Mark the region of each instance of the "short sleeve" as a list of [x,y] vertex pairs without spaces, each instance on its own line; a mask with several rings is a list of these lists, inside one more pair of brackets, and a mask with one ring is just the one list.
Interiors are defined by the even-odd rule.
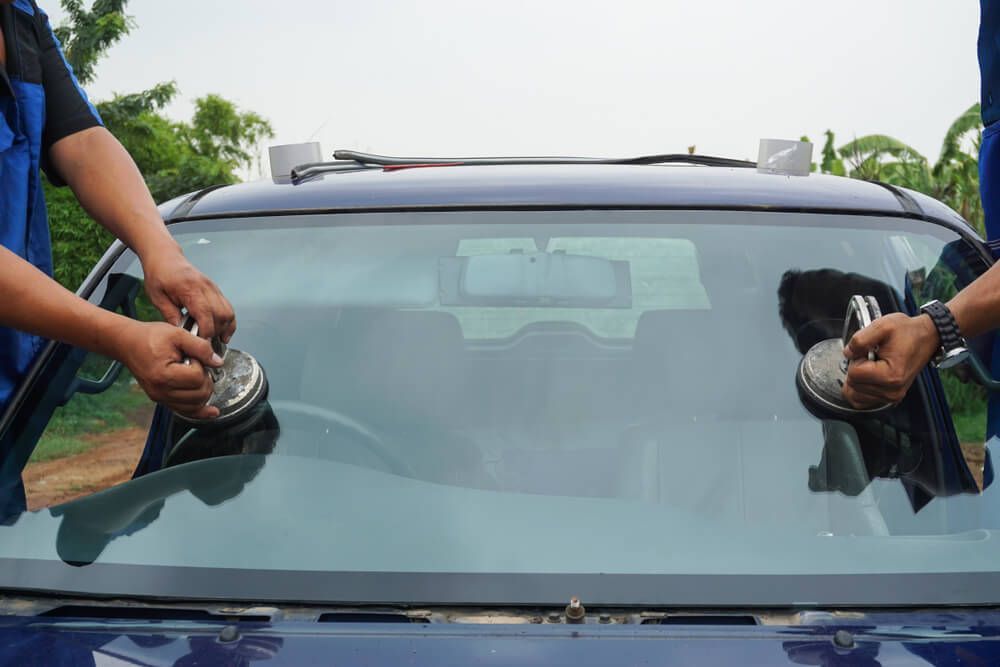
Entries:
[[46,98],[45,109],[46,115],[42,151],[42,166],[50,180],[57,185],[64,185],[63,181],[53,168],[48,158],[49,151],[56,142],[75,133],[103,124],[101,118],[77,80],[71,67],[66,59],[59,41],[52,30],[48,17],[39,10],[36,14],[39,30],[42,81]]

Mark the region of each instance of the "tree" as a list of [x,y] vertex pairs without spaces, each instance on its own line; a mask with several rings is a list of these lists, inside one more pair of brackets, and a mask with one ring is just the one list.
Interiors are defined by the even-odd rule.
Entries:
[[978,154],[982,131],[979,104],[973,104],[947,130],[937,162],[931,165],[927,158],[910,146],[888,135],[869,135],[853,140],[835,150],[833,133],[827,129],[821,165],[821,172],[869,180],[877,180],[919,191],[942,201],[955,210],[982,232],[983,228],[983,214],[979,193]]
[[[239,169],[251,166],[254,146],[273,134],[270,124],[258,114],[240,110],[235,104],[216,95],[209,95],[195,100],[195,112],[190,122],[174,122],[161,112],[179,93],[177,83],[170,81],[137,93],[121,94],[95,105],[107,127],[129,151],[145,178],[155,200],[162,201],[210,186],[237,182]],[[45,191],[49,212],[56,280],[71,289],[80,284],[112,239],[111,235],[89,218],[68,189],[54,187],[46,182]],[[82,0],[61,0],[69,21],[55,30],[80,81],[85,83],[94,80],[97,64],[110,47],[129,33],[135,24],[125,11],[128,0],[95,0],[88,10]]]
[[829,129],[825,131],[826,140],[822,152],[822,161],[820,166],[821,172],[840,176],[846,176],[846,170],[843,162],[838,155],[834,143],[835,138],[833,132]]
[[135,27],[131,17],[125,14],[124,10],[129,0],[96,0],[90,10],[84,9],[83,0],[61,0],[61,4],[68,17],[68,22],[54,29],[55,34],[63,46],[67,60],[73,68],[77,77],[81,83],[85,84],[93,81],[97,63],[110,47],[117,43]]
[[160,112],[178,93],[176,83],[170,82],[136,94],[118,96],[97,106],[107,127],[128,150],[144,175],[155,199],[161,201],[213,185],[235,183],[239,169],[251,166],[253,159],[252,149],[263,139],[273,135],[271,125],[256,113],[240,111],[233,103],[215,95],[209,95],[195,100],[195,113],[190,123],[173,122]]

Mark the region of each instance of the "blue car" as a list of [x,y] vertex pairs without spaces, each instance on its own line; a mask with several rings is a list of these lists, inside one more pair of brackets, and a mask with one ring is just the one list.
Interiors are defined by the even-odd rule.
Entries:
[[[233,424],[191,424],[148,405],[120,368],[65,345],[49,344],[0,421],[5,476],[24,474],[31,511],[7,517],[0,532],[0,663],[91,665],[363,664],[368,665],[1000,665],[1000,500],[988,448],[986,393],[963,367],[925,371],[902,403],[880,413],[833,414],[810,402],[795,381],[800,361],[813,344],[841,336],[851,295],[875,296],[883,312],[915,312],[924,301],[948,298],[994,263],[982,241],[960,216],[930,197],[888,185],[815,174],[770,173],[750,163],[685,154],[614,160],[561,158],[411,159],[338,152],[336,162],[299,165],[263,181],[204,190],[164,204],[161,213],[190,260],[220,285],[240,318],[232,346],[253,355],[267,376],[267,394]],[[133,439],[126,476],[107,488],[77,490],[79,498],[40,500],[57,475],[32,476],[44,453],[74,437],[91,446],[112,426]],[[115,243],[80,289],[81,297],[136,317],[150,317],[137,256]],[[112,400],[144,414],[141,428],[117,423]],[[988,365],[993,338],[969,341]]]

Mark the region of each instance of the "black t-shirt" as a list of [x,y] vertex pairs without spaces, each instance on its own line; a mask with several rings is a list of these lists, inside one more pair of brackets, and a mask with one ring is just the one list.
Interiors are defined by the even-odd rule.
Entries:
[[[0,5],[0,26],[6,46],[6,68],[0,68],[0,98],[15,95],[15,87],[22,109],[39,122],[43,120],[41,163],[51,181],[61,185],[61,178],[50,167],[48,160],[49,148],[61,139],[83,130],[101,125],[100,117],[80,87],[51,28],[47,15],[31,0],[17,0],[13,5]],[[44,105],[35,103],[35,95],[40,102],[44,96]]]

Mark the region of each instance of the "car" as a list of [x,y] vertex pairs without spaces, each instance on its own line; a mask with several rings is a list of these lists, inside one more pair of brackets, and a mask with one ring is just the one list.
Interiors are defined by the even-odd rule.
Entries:
[[[73,499],[38,501],[0,526],[0,657],[5,663],[118,664],[485,664],[524,665],[753,664],[994,664],[1000,661],[1000,509],[986,433],[987,394],[963,367],[925,370],[902,403],[875,413],[836,413],[810,400],[796,380],[802,358],[815,344],[841,337],[852,296],[872,297],[883,312],[915,312],[927,299],[946,299],[992,266],[993,256],[965,220],[933,198],[896,186],[697,155],[657,155],[639,158],[396,158],[338,150],[335,161],[276,167],[270,179],[203,190],[163,204],[160,211],[190,260],[220,285],[238,312],[238,329],[230,345],[257,360],[268,390],[232,424],[191,424],[150,405],[148,428],[127,428],[134,452],[123,481]],[[118,365],[52,342],[37,361],[0,422],[5,481],[23,474],[33,498],[57,475],[30,477],[32,454],[66,436],[69,413],[91,446],[114,420],[98,400],[137,394]],[[133,252],[115,242],[79,290],[80,297],[136,317],[156,317],[141,295],[141,266]],[[968,342],[984,364],[991,364],[992,335]]]

